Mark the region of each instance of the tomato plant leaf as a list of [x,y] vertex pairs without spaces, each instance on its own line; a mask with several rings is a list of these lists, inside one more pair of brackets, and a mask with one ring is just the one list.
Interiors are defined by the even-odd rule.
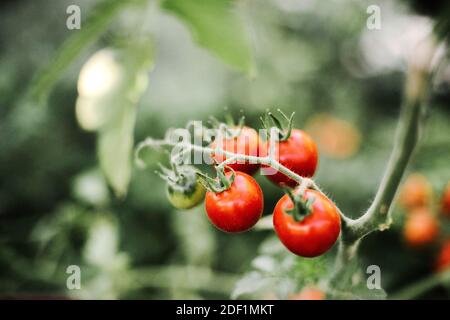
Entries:
[[58,50],[50,63],[39,72],[35,76],[30,86],[28,94],[30,98],[39,102],[45,101],[49,92],[62,73],[79,55],[85,48],[99,37],[107,28],[111,22],[122,9],[130,4],[143,3],[143,0],[107,0],[100,3],[93,9],[93,13],[89,17],[80,30],[75,31],[62,45]]
[[243,295],[249,294],[253,294],[269,289],[273,284],[273,280],[269,278],[265,277],[260,273],[256,271],[252,271],[240,279],[236,284],[231,294],[231,299],[236,299]]
[[234,9],[235,1],[231,0],[166,0],[162,2],[162,7],[168,11],[174,14],[186,24],[189,28],[195,41],[216,55],[225,62],[249,74],[254,72],[252,63],[250,46],[243,32],[243,25],[237,13]]
[[107,128],[101,131],[98,136],[98,155],[101,168],[110,184],[118,196],[122,196],[126,193],[131,176],[132,167],[131,160],[131,155],[134,141],[133,136],[136,112],[133,106],[128,106],[117,120]]
[[111,266],[113,264],[118,252],[118,236],[117,223],[111,215],[107,214],[96,216],[96,219],[92,223],[89,230],[89,234],[83,251],[84,259],[89,263],[93,265],[105,267]]
[[268,297],[272,296],[277,298],[284,299],[297,292],[305,286],[318,284],[320,279],[326,275],[328,270],[329,262],[327,257],[319,257],[311,259],[304,259],[297,257],[289,252],[279,241],[276,237],[270,237],[263,242],[259,249],[259,255],[251,263],[253,270],[245,275],[237,282],[233,291],[231,297],[235,299],[241,296],[248,296],[260,298],[264,295]]
[[174,215],[173,223],[178,239],[179,237],[180,244],[179,249],[189,265],[199,265],[210,266],[216,249],[215,246],[216,245],[213,231],[208,221],[203,213],[203,208],[196,208],[191,210],[193,214],[185,215],[187,214],[178,214]]
[[148,71],[152,63],[152,48],[148,40],[138,40],[129,42],[126,47],[113,49],[109,48],[100,50],[88,61],[81,71],[78,84],[79,96],[77,102],[77,117],[80,124],[84,129],[98,131],[98,155],[101,168],[108,182],[119,197],[125,195],[131,178],[132,166],[131,158],[134,140],[133,136],[136,117],[136,107],[140,97],[146,89],[148,81]]

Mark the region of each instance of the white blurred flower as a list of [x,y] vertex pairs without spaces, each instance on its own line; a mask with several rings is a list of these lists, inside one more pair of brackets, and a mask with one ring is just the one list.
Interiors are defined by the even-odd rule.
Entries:
[[364,72],[366,75],[382,73],[397,70],[403,70],[406,62],[421,42],[427,39],[432,30],[432,24],[431,20],[425,17],[417,16],[399,12],[400,10],[386,3],[381,9],[381,30],[364,30],[361,36],[359,48],[365,63]]

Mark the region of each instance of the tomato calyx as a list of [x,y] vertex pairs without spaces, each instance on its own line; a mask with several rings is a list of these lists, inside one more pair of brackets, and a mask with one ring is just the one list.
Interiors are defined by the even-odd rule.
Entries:
[[264,116],[260,118],[263,126],[266,131],[266,137],[270,138],[272,128],[275,128],[276,130],[277,137],[279,141],[285,141],[289,139],[291,135],[293,127],[293,118],[295,113],[294,111],[289,118],[285,113],[280,110],[282,109],[277,109],[281,116],[282,120],[274,115],[272,112],[268,111]]
[[196,172],[198,176],[200,183],[209,191],[216,193],[220,193],[229,189],[233,183],[236,175],[234,170],[230,167],[226,166],[226,169],[230,171],[231,173],[228,178],[225,172],[225,168],[221,166],[217,166],[215,167],[217,175],[217,178],[212,178],[205,174],[199,171]]
[[312,205],[315,200],[315,197],[311,196],[307,199],[304,197],[304,193],[295,193],[291,188],[287,187],[283,187],[284,192],[288,195],[291,200],[293,204],[293,208],[289,209],[284,209],[284,212],[289,215],[292,215],[293,219],[297,222],[301,222],[306,217],[311,214],[313,210]]
[[188,192],[195,188],[197,181],[196,172],[195,168],[188,166],[181,166],[171,163],[171,169],[164,166],[160,163],[158,164],[160,171],[156,170],[155,172],[167,183],[169,188],[183,192]]
[[209,116],[209,121],[214,129],[218,131],[220,137],[227,139],[233,139],[240,136],[245,124],[245,116],[240,117],[237,124],[231,114],[226,114],[225,119],[226,117],[226,123],[221,122],[213,116]]

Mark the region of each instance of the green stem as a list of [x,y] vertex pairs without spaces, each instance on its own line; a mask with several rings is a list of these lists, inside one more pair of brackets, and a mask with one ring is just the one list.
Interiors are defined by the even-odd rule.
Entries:
[[[144,148],[149,147],[159,148],[164,146],[172,147],[176,146],[184,150],[181,154],[185,154],[192,151],[201,153],[212,154],[216,153],[225,157],[228,158],[218,165],[221,166],[225,166],[236,161],[249,162],[268,166],[280,172],[299,183],[301,189],[311,188],[317,191],[328,199],[328,197],[312,179],[300,176],[286,167],[276,160],[269,156],[263,157],[240,154],[235,153],[220,149],[217,150],[212,148],[196,145],[189,143],[176,143],[165,139],[163,140],[159,140],[151,138],[147,138],[136,146],[135,155],[136,163],[141,167],[145,167],[145,164],[140,157],[140,153]],[[341,210],[337,208],[338,211],[344,221],[349,221],[352,220],[345,216]]]
[[388,229],[391,223],[391,208],[400,183],[415,148],[419,140],[425,116],[424,108],[427,95],[431,71],[431,60],[435,51],[435,45],[430,45],[425,55],[419,56],[420,64],[415,61],[409,65],[406,82],[404,101],[398,123],[393,149],[384,175],[373,202],[365,214],[356,220],[348,219],[343,219],[342,229],[334,274],[330,279],[331,283],[336,277],[355,256],[360,240],[373,231]]
[[393,148],[386,170],[373,202],[365,214],[356,220],[350,221],[348,225],[347,240],[355,241],[376,230],[384,230],[390,227],[391,221],[391,208],[400,183],[415,148],[420,138],[425,118],[425,103],[427,96],[431,70],[430,66],[434,51],[429,49],[426,57],[419,57],[423,59],[420,64],[411,64],[407,74],[404,103],[403,103]]
[[403,300],[416,298],[434,288],[442,284],[450,284],[450,270],[446,270],[448,271],[436,273],[428,277],[410,285],[391,295],[390,294],[390,299],[399,300]]

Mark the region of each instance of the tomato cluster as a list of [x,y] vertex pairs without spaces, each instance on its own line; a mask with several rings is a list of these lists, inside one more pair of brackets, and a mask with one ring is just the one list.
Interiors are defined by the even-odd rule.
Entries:
[[[214,180],[200,173],[200,179],[207,188],[205,199],[205,207],[207,215],[212,224],[224,232],[235,233],[247,231],[257,223],[263,214],[263,193],[258,183],[251,175],[261,168],[268,179],[279,186],[290,189],[289,193],[281,198],[276,205],[273,212],[273,222],[275,231],[281,242],[293,253],[305,257],[314,257],[322,254],[329,250],[335,243],[340,233],[341,222],[339,213],[333,202],[317,191],[308,189],[301,192],[298,182],[275,170],[268,175],[268,168],[257,163],[248,161],[228,161],[224,169],[220,165],[216,167],[218,178]],[[294,129],[290,127],[288,131],[280,135],[281,139],[275,140],[272,155],[276,155],[275,160],[295,173],[303,177],[312,177],[316,171],[318,159],[317,146],[311,137],[302,130]],[[269,152],[269,139],[262,139],[255,130],[249,127],[243,126],[239,128],[232,128],[238,135],[224,135],[210,143],[209,148],[219,151],[212,154],[212,158],[219,164],[229,159],[222,151],[226,151],[247,156],[266,157]],[[173,186],[168,193],[170,201],[177,207],[188,208],[197,204],[199,192],[175,194]],[[192,200],[191,204],[186,203],[188,199]],[[178,201],[173,199],[183,199]]]
[[405,241],[410,247],[417,248],[422,248],[437,244],[438,252],[434,267],[436,271],[442,271],[450,266],[450,238],[444,234],[440,234],[447,228],[442,228],[441,225],[448,223],[448,218],[450,218],[450,183],[448,183],[440,198],[434,197],[431,184],[426,177],[417,173],[413,173],[407,178],[401,189],[399,200],[399,205],[406,211],[406,220],[404,225],[403,234]]

